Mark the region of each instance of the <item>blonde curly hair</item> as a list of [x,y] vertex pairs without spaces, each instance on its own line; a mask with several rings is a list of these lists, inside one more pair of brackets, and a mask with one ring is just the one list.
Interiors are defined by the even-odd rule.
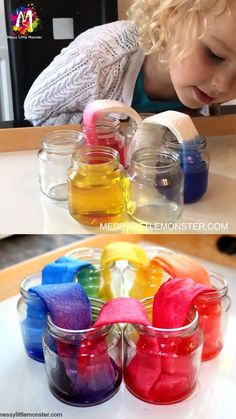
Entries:
[[167,62],[168,58],[165,53],[169,56],[169,53],[175,54],[176,58],[182,58],[187,55],[193,40],[200,39],[204,36],[209,16],[218,16],[222,14],[227,10],[230,12],[229,4],[231,0],[136,0],[128,10],[128,17],[138,26],[139,32],[139,38],[140,44],[144,49],[147,55],[157,50],[160,52],[162,62]]

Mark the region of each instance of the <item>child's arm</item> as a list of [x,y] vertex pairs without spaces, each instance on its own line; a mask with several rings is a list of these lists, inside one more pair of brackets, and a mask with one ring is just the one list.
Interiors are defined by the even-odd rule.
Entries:
[[[128,23],[114,22],[113,23],[97,27],[89,30],[80,35],[52,61],[52,62],[39,76],[33,84],[28,93],[24,103],[25,113],[25,118],[31,121],[35,125],[51,125],[74,124],[80,123],[82,118],[82,113],[87,103],[96,99],[102,99],[105,97],[109,99],[120,99],[122,79],[127,66],[127,46],[119,45],[123,36],[125,40],[126,33],[130,32],[133,38],[135,38],[135,32],[133,27],[130,28]],[[136,50],[137,46],[132,49]]]
[[92,55],[91,51],[93,47],[92,43],[86,48],[84,37],[79,36],[53,60],[50,64],[38,77],[31,87],[26,97],[24,105],[25,113],[25,118],[33,122],[34,125],[54,125],[80,123],[82,117],[82,112],[89,95],[96,95],[98,80],[97,81],[98,64],[97,57]]

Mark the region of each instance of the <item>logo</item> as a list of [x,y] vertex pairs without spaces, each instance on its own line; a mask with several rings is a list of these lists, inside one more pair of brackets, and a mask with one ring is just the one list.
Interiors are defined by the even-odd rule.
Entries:
[[40,20],[38,16],[38,13],[33,3],[31,3],[26,6],[21,6],[17,8],[11,16],[11,21],[12,29],[15,35],[18,35],[18,37],[26,37],[30,35],[38,28],[40,24]]

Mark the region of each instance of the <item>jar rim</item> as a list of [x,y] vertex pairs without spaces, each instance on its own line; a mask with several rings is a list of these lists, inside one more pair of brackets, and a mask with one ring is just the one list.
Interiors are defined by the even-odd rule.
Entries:
[[[53,320],[50,314],[48,314],[47,317],[47,324],[49,332],[53,337],[64,339],[69,338],[67,339],[75,338],[79,339],[83,339],[85,334],[86,334],[86,338],[93,338],[98,336],[102,336],[108,333],[113,328],[114,324],[110,324],[102,326],[94,327],[93,326],[89,328],[85,329],[66,329],[56,325]],[[92,308],[92,304],[93,304],[98,307],[96,308],[102,308],[104,305],[106,303],[98,299],[93,298],[89,298]]]
[[149,252],[153,251],[157,251],[159,255],[160,254],[165,252],[169,254],[174,254],[178,253],[176,251],[164,246],[160,246],[150,245],[151,246],[147,246],[143,247],[144,250],[148,252],[149,250]]
[[[176,335],[187,335],[193,332],[198,327],[199,321],[199,316],[198,312],[193,305],[192,305],[189,311],[188,316],[192,316],[193,318],[188,324],[177,328],[160,328],[150,325],[144,326],[138,325],[134,325],[136,326],[134,327],[139,329],[139,331],[143,330],[148,331],[151,333],[159,334]],[[155,297],[147,297],[149,298],[142,299],[141,302],[144,306],[145,309],[145,303],[149,303],[153,302],[154,298]]]
[[32,284],[30,284],[34,278],[36,281],[38,278],[39,282],[38,285],[41,285],[42,279],[42,273],[39,271],[26,276],[21,282],[20,287],[20,291],[21,295],[25,298],[29,298],[38,299],[40,298],[37,294],[33,293],[29,293],[29,288],[34,285]]
[[113,128],[117,131],[120,127],[120,120],[117,118],[110,116],[105,116],[95,121],[95,126],[84,127],[86,126],[82,125],[83,132],[84,132],[96,129],[96,128],[103,127],[109,129],[109,128]]
[[[68,252],[67,252],[65,256],[73,258],[75,258],[75,260],[84,260],[91,264],[102,274],[106,267],[102,267],[100,263],[100,260],[102,252],[102,248],[91,248],[81,247],[77,247]],[[84,259],[83,257],[83,252],[88,252],[88,258]],[[114,266],[114,262],[107,266],[110,268]],[[92,258],[96,258],[96,257],[100,258],[97,260]],[[75,257],[78,253],[78,258],[73,257]],[[90,256],[89,251],[92,251]],[[80,252],[82,255],[79,255]]]
[[[85,145],[79,149],[74,151],[72,155],[72,162],[75,164],[80,164],[80,165],[85,167],[86,166],[106,167],[109,165],[115,165],[119,163],[120,161],[119,152],[116,150],[110,147],[106,146],[99,146]],[[93,154],[97,155],[102,160],[103,158],[104,162],[94,163],[90,163],[85,161],[81,161],[80,158],[86,157],[93,157]]]
[[82,147],[85,143],[85,136],[83,132],[78,130],[57,130],[47,133],[42,139],[42,147],[44,151],[60,154],[72,153],[77,147]]
[[166,147],[170,146],[172,148],[176,150],[186,149],[191,150],[196,149],[196,147],[202,150],[202,149],[206,147],[207,143],[207,141],[206,137],[202,135],[198,135],[193,138],[194,139],[184,141],[180,143],[174,135],[167,139],[164,135],[162,138],[162,142]]
[[[163,147],[155,147],[154,149],[150,147],[144,147],[134,152],[131,158],[131,166],[140,169],[145,170],[145,169],[157,171],[165,171],[169,169],[174,168],[180,167],[180,159],[178,154],[174,151],[167,149]],[[157,166],[156,161],[151,163],[146,163],[144,158],[154,160],[152,159],[158,158],[163,159],[159,161],[164,164],[162,166]]]
[[[164,246],[157,246],[153,245],[155,246],[147,246],[143,247],[144,251],[149,252],[156,251],[157,253],[156,255],[152,257],[152,258],[161,254],[165,253],[172,254],[176,254],[177,252]],[[137,270],[137,266],[136,266],[131,263],[130,262],[126,269],[130,268],[134,270]],[[145,265],[140,264],[140,266],[147,266],[147,264]],[[150,260],[149,261],[150,263]]]
[[71,255],[78,253],[88,252],[89,256],[93,257],[93,255],[99,257],[100,257],[102,250],[101,248],[96,248],[88,247],[90,248],[84,247],[77,247],[72,249],[65,254],[65,256],[69,257],[73,257]]
[[199,300],[206,300],[204,299],[210,300],[221,297],[223,297],[227,294],[228,290],[228,285],[226,280],[223,275],[220,274],[214,271],[209,270],[206,272],[208,272],[210,279],[216,279],[218,284],[219,284],[219,287],[212,287],[214,288],[210,291],[204,291],[204,293],[199,295],[197,298]]

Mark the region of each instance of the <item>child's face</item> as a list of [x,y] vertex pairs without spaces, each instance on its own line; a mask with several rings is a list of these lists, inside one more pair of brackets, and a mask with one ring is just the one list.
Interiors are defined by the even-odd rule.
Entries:
[[220,16],[209,18],[208,26],[205,35],[201,40],[197,40],[194,44],[189,55],[181,60],[177,61],[170,59],[170,77],[176,92],[179,98],[185,106],[195,109],[201,107],[206,104],[217,103],[221,103],[236,98],[236,39],[235,35],[236,17],[236,2],[232,2],[231,15],[227,12]]

